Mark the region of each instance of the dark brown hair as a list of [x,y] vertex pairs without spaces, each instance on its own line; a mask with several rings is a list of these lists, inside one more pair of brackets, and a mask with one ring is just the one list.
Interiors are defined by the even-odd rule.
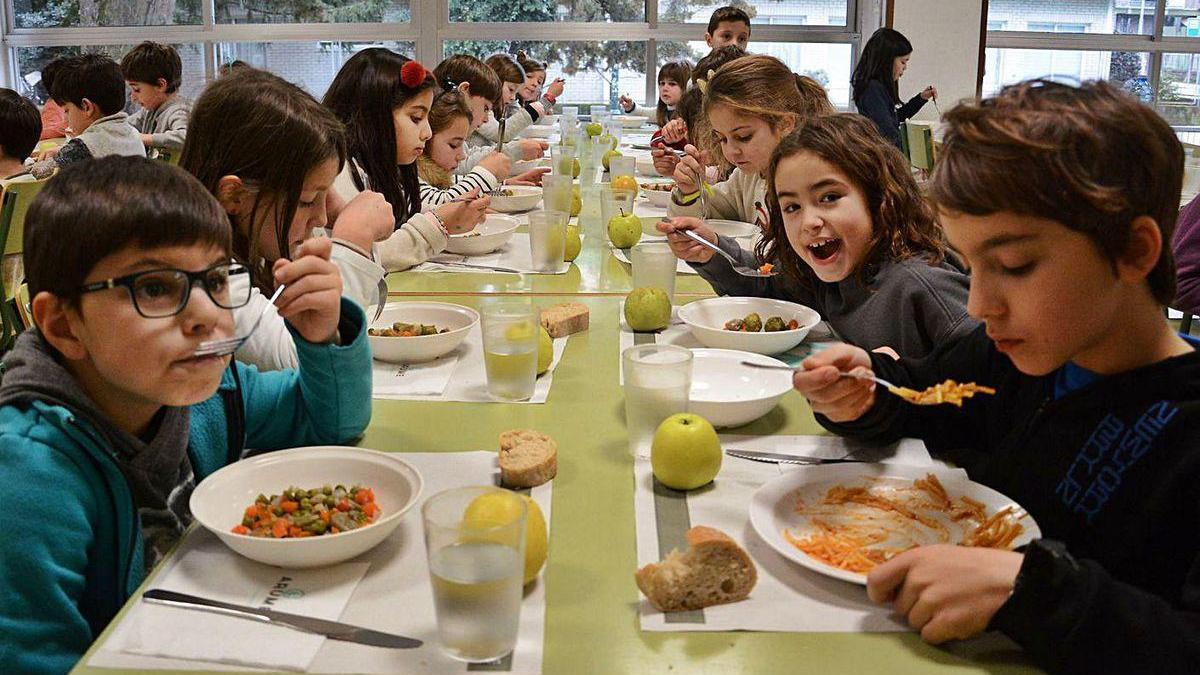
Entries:
[[146,83],[157,86],[159,78],[166,81],[166,93],[175,93],[181,84],[182,68],[180,56],[172,46],[149,41],[145,41],[126,53],[119,64],[125,80]]
[[723,22],[741,22],[746,24],[748,29],[752,28],[749,15],[742,9],[732,6],[724,6],[714,10],[710,17],[707,28],[707,33],[712,36],[719,27],[719,24]]
[[[657,82],[661,83],[665,80],[672,80],[680,86],[683,92],[687,91],[692,73],[692,68],[690,63],[686,61],[671,61],[663,64],[658,71]],[[656,123],[662,128],[671,118],[671,112],[663,101],[659,100],[656,109]]]
[[90,100],[105,117],[122,111],[126,97],[126,85],[119,65],[110,57],[97,53],[60,57],[54,61],[53,79],[50,85],[50,93],[57,104],[62,105],[68,102],[81,107],[85,99]]
[[149,248],[198,245],[214,247],[229,253],[231,249],[231,229],[225,212],[210,193],[189,173],[163,162],[139,157],[113,155],[64,167],[47,183],[30,206],[23,235],[25,272],[31,298],[45,290],[72,304],[80,297],[79,288],[99,261],[130,246]]
[[946,128],[941,154],[932,176],[929,195],[938,209],[979,216],[1002,212],[1053,220],[1090,238],[1113,265],[1129,248],[1132,220],[1143,215],[1154,219],[1162,234],[1163,246],[1158,262],[1146,279],[1154,298],[1165,305],[1174,297],[1175,273],[1170,244],[1177,217],[1184,165],[1183,148],[1170,126],[1153,110],[1129,94],[1102,80],[1073,86],[1038,79],[1009,86],[990,99],[959,104],[943,116]]
[[810,283],[818,278],[790,245],[783,221],[776,184],[779,164],[788,157],[807,152],[832,165],[863,193],[871,217],[872,233],[868,249],[855,273],[861,279],[867,265],[922,256],[932,265],[940,264],[945,256],[944,237],[931,208],[924,199],[912,175],[909,164],[896,147],[882,137],[873,122],[858,114],[845,113],[812,117],[797,130],[782,140],[772,157],[767,176],[769,224],[756,251],[763,260],[779,259],[787,273]]
[[[220,178],[229,175],[238,176],[255,194],[253,205],[246,217],[247,223],[255,223],[260,210],[276,202],[279,207],[274,229],[280,253],[287,256],[287,232],[297,209],[304,182],[308,174],[322,162],[335,158],[340,171],[346,159],[346,142],[342,124],[333,113],[300,88],[271,73],[255,69],[238,69],[210,84],[197,100],[190,116],[188,133],[180,159],[180,166],[198,179],[209,192],[216,195]],[[260,290],[269,290],[273,285],[260,254],[260,226],[245,236],[235,231],[233,237],[233,255],[250,267]]]
[[488,67],[495,71],[502,83],[506,82],[520,85],[524,85],[525,75],[525,70],[518,62],[515,58],[505,53],[496,53],[487,57],[484,62]]
[[16,160],[23,160],[29,157],[38,143],[42,128],[41,118],[37,107],[11,89],[0,88],[0,154]]
[[[358,52],[345,63],[331,84],[324,98],[324,103],[345,125],[348,153],[367,176],[369,185],[363,182],[357,171],[350,172],[352,180],[358,191],[369,189],[380,193],[392,206],[397,227],[407,221],[421,209],[416,164],[397,165],[397,155],[394,111],[416,96],[437,87],[431,74],[417,81],[415,74],[412,88],[402,81],[402,68],[412,60],[385,48],[370,48]],[[418,68],[418,74],[423,70],[417,63],[408,68]]]
[[691,74],[693,87],[701,80],[708,80],[710,71],[714,72],[727,63],[747,55],[747,51],[736,45],[725,45],[725,46],[713,49],[706,55],[698,60]]
[[535,59],[526,54],[523,50],[518,50],[515,56],[516,61],[523,69],[527,75],[531,73],[547,71],[547,63]]
[[[430,110],[429,119],[432,133],[436,134],[451,125],[456,119],[465,118],[469,121],[471,120],[471,110],[466,96],[456,89],[448,90],[436,95]],[[430,151],[431,144],[426,143],[426,155]]]
[[496,72],[476,57],[464,54],[457,54],[444,59],[433,71],[438,83],[444,88],[453,88],[464,82],[469,84],[469,95],[483,98],[495,103],[499,101],[502,89],[502,83]]

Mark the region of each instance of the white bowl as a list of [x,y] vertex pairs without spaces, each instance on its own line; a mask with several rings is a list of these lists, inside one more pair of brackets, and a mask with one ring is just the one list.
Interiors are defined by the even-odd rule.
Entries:
[[[404,515],[420,498],[423,482],[417,470],[393,454],[351,447],[319,446],[269,452],[224,467],[201,481],[190,497],[190,508],[195,519],[237,553],[255,561],[287,568],[309,568],[343,562],[364,553],[386,539],[401,522]],[[360,485],[372,489],[383,516],[363,528],[331,535],[277,539],[235,534],[230,530],[242,522],[244,512],[259,494],[278,494],[290,486],[309,489],[327,484]]]
[[526,138],[548,139],[558,130],[552,126],[531,125],[522,130],[519,135]]
[[491,208],[502,213],[515,213],[533,210],[542,202],[542,188],[535,186],[525,186],[515,185],[513,186],[501,186],[500,190],[510,191],[512,196],[492,196],[491,201]]
[[724,236],[736,238],[745,237],[751,237],[761,233],[761,228],[753,224],[741,221],[721,219],[709,219],[704,222],[716,233]]
[[735,427],[747,424],[769,413],[777,404],[780,398],[793,388],[791,373],[756,369],[740,364],[745,361],[775,365],[787,365],[776,359],[750,352],[721,349],[693,349],[692,382],[689,397],[689,411],[702,416],[716,427]]
[[650,119],[646,116],[634,115],[630,115],[626,114],[615,117],[619,122],[623,128],[639,128],[646,125]]
[[436,302],[396,302],[385,305],[379,319],[372,323],[371,328],[381,329],[391,327],[395,322],[431,324],[449,331],[433,335],[404,337],[390,337],[368,336],[368,341],[374,358],[380,361],[395,363],[415,363],[433,360],[452,351],[461,344],[469,332],[479,321],[479,314],[474,309],[456,304]]
[[[815,310],[799,304],[769,298],[747,297],[718,297],[691,302],[679,307],[679,317],[689,328],[694,336],[707,347],[721,349],[732,349],[763,354],[773,354],[785,352],[800,343],[811,329],[820,322],[820,316]],[[800,324],[797,329],[773,332],[745,332],[725,330],[724,325],[727,321],[744,317],[753,312],[758,313],[764,322],[772,316],[779,316],[786,322],[795,319]]]
[[520,221],[515,217],[496,214],[488,214],[484,222],[479,224],[470,232],[450,236],[446,247],[447,251],[455,254],[471,256],[487,254],[504,246],[512,236],[515,231],[520,225]]
[[638,174],[642,176],[651,177],[660,176],[655,168],[652,157],[639,157],[636,162],[635,166]]
[[513,162],[512,166],[511,175],[518,175],[536,168],[551,168],[551,158],[541,158],[533,160],[524,160]]
[[[640,183],[641,188],[640,193],[652,206],[660,208],[668,208],[671,203],[672,190],[649,190],[644,187],[647,183]],[[668,181],[663,183],[673,186],[673,181]]]

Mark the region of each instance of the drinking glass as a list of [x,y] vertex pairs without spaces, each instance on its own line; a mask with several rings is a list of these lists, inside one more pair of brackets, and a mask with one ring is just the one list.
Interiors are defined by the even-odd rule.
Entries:
[[497,399],[515,401],[528,400],[533,394],[536,380],[538,337],[537,315],[529,301],[498,301],[484,307],[482,315],[482,330],[487,387],[490,394]]
[[533,270],[539,273],[556,274],[562,269],[564,258],[566,227],[569,212],[554,210],[529,213],[529,237]]
[[527,505],[517,493],[491,486],[452,488],[430,497],[422,507],[424,536],[441,648],[450,658],[470,663],[494,661],[510,653],[517,643],[522,594]]
[[621,176],[635,177],[636,161],[636,157],[624,156],[619,157],[614,157],[610,159],[610,182]]
[[631,346],[622,352],[622,366],[626,421],[630,449],[635,452],[648,448],[659,425],[670,415],[687,411],[692,374],[693,355],[691,350],[677,345],[655,344]]
[[556,144],[551,147],[551,157],[552,161],[551,165],[552,173],[556,175],[565,176],[569,178],[573,177],[573,165],[576,158],[576,146]]
[[542,180],[544,209],[551,211],[559,211],[570,214],[573,189],[573,180],[570,173],[562,174],[555,173],[544,176]]
[[635,245],[629,253],[632,266],[632,288],[655,287],[662,289],[672,301],[673,299],[677,268],[677,259],[667,243],[645,242]]
[[613,216],[633,213],[634,205],[634,193],[624,190],[616,190],[607,186],[600,188],[600,216],[602,228],[607,228],[609,222]]

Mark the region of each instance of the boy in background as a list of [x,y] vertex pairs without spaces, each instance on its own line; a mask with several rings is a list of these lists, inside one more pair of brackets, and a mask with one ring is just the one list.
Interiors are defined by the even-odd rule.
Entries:
[[734,45],[740,47],[743,51],[747,49],[751,31],[750,18],[744,10],[731,6],[724,6],[715,10],[710,17],[705,36],[705,41],[710,49],[716,49],[728,45]]
[[62,146],[46,152],[43,160],[34,165],[31,171],[36,178],[47,178],[59,168],[88,159],[112,155],[146,156],[146,151],[138,132],[128,124],[128,116],[123,110],[125,95],[125,83],[119,65],[110,58],[99,54],[80,55],[57,59],[50,94],[65,110],[69,125],[75,137]]
[[31,102],[10,89],[0,88],[0,190],[11,181],[18,180],[32,180],[23,164],[29,158],[38,143],[42,127],[39,111]]
[[181,59],[175,49],[169,45],[146,41],[135,47],[122,58],[120,65],[123,76],[130,89],[130,99],[142,108],[128,118],[128,123],[140,132],[142,141],[146,148],[160,148],[177,151],[181,150],[184,143],[191,104],[178,95],[178,89],[181,83],[182,69]]
[[[1183,175],[1183,150],[1172,128],[1148,106],[1102,80],[1073,87],[1042,80],[1009,86],[992,99],[961,104],[947,113],[944,148],[929,189],[952,247],[966,259],[972,272],[967,311],[984,325],[921,360],[899,359],[841,344],[806,359],[793,379],[824,426],[840,434],[883,442],[916,436],[966,469],[971,478],[1012,498],[1032,515],[1043,535],[1019,552],[951,545],[915,547],[876,567],[868,575],[868,594],[875,602],[889,602],[930,643],[970,637],[988,629],[1000,630],[1021,645],[1041,667],[1055,673],[1194,673],[1200,651],[1200,469],[1200,342],[1177,334],[1166,321],[1162,307],[1174,296],[1175,278],[1170,247]],[[966,400],[961,409],[950,405],[916,406],[840,372],[872,371],[894,384],[921,390],[949,379],[989,386],[996,392]]]

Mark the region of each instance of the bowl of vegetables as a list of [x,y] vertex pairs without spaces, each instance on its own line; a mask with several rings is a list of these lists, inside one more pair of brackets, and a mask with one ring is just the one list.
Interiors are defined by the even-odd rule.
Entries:
[[446,251],[451,253],[468,256],[483,255],[498,250],[507,244],[521,223],[518,219],[512,216],[497,214],[488,214],[483,222],[475,226],[470,232],[450,235],[446,247]]
[[456,349],[464,340],[471,329],[479,323],[479,314],[475,309],[456,304],[437,302],[396,302],[387,304],[368,330],[368,340],[374,359],[394,363],[414,363],[428,361],[438,358]]
[[678,315],[698,341],[710,348],[739,350],[761,354],[775,354],[785,352],[799,344],[813,327],[820,323],[820,315],[815,310],[799,304],[776,299],[755,297],[718,297],[687,303],[679,308]]
[[518,213],[533,210],[542,202],[542,188],[538,186],[505,185],[498,189],[492,196],[490,206],[495,210],[502,213]]
[[394,454],[352,447],[319,446],[269,452],[228,465],[203,479],[191,494],[190,508],[195,519],[234,551],[257,562],[289,568],[308,568],[344,562],[369,550],[390,536],[422,494],[423,480],[417,470]]

